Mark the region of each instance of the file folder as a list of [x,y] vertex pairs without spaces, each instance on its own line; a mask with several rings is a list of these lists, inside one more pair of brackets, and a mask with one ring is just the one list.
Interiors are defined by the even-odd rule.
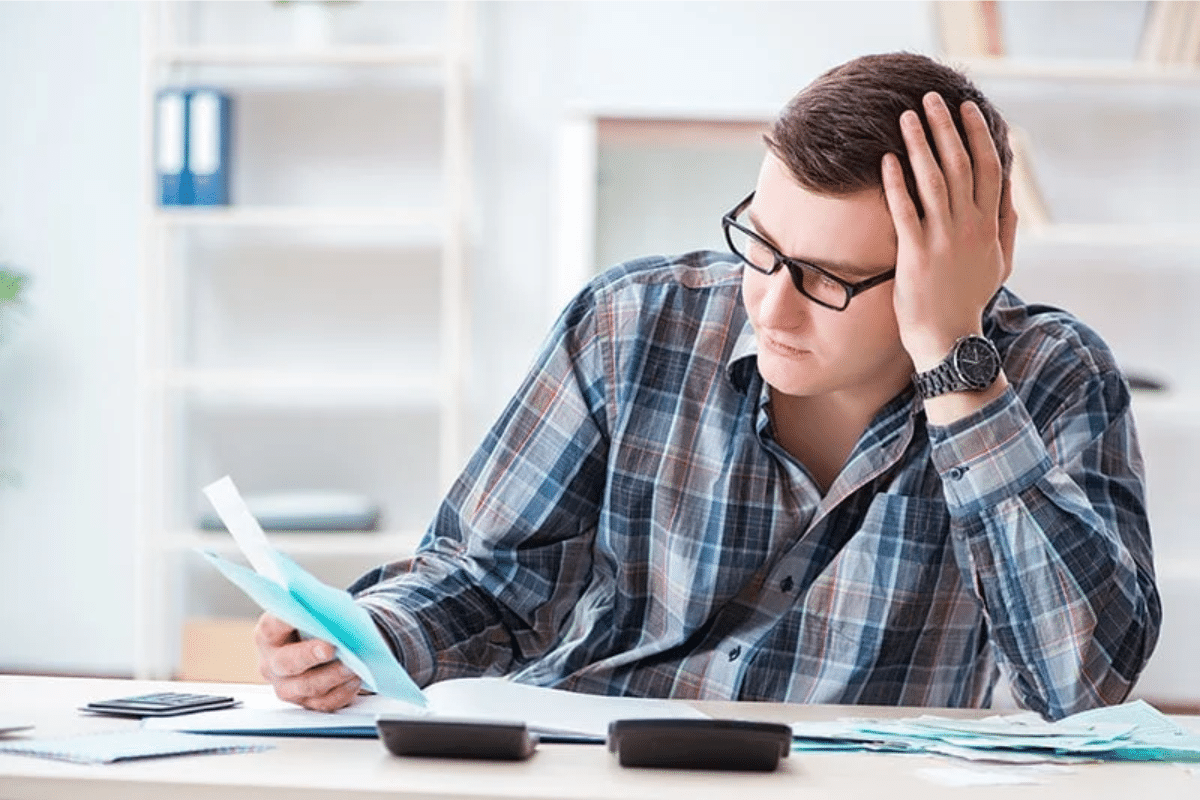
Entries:
[[187,134],[186,139],[187,155],[185,167],[190,174],[192,187],[192,204],[204,206],[227,205],[229,201],[229,163],[231,155],[231,114],[232,104],[229,96],[213,89],[201,88],[189,90],[187,97]]
[[159,191],[159,203],[164,206],[189,205],[191,201],[191,188],[186,166],[187,142],[187,112],[186,93],[179,89],[164,89],[156,96],[155,162]]

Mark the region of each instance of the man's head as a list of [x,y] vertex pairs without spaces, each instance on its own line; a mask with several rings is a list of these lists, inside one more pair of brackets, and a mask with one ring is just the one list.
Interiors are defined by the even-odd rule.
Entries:
[[960,106],[969,99],[980,107],[1005,175],[1011,162],[1006,123],[964,75],[920,55],[894,54],[858,58],[824,74],[798,94],[781,115],[767,138],[768,148],[750,204],[741,206],[740,221],[759,244],[743,254],[756,268],[743,270],[743,300],[758,342],[758,369],[773,390],[795,397],[839,397],[869,409],[877,408],[908,384],[914,366],[903,345],[893,300],[894,281],[873,282],[840,310],[821,304],[795,285],[794,270],[771,269],[781,264],[775,253],[805,264],[845,285],[880,278],[898,266],[898,233],[883,188],[882,163],[885,152],[898,156],[917,212],[923,214],[900,122],[901,114],[912,109],[925,126],[926,139],[931,139],[923,98],[933,92],[941,95],[965,145],[966,141]]
[[927,138],[931,136],[921,100],[929,91],[940,93],[950,109],[960,136],[965,136],[959,108],[967,99],[976,103],[985,116],[1000,158],[1004,175],[1008,176],[1013,155],[1008,142],[1008,126],[998,112],[966,76],[925,56],[904,53],[862,56],[825,72],[794,97],[775,122],[766,139],[769,148],[780,159],[799,184],[819,194],[842,196],[868,189],[882,189],[881,160],[887,151],[899,155],[909,192],[921,212],[914,177],[899,126],[900,114],[908,108],[917,112],[925,127]]

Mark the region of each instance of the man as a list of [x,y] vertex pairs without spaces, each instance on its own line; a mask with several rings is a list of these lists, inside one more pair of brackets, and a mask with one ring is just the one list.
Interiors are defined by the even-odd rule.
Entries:
[[[1016,224],[1006,176],[1011,159],[1002,118],[963,75],[918,55],[893,54],[861,58],[826,73],[796,96],[774,125],[755,190],[723,220],[731,252],[636,260],[597,277],[563,312],[532,371],[446,498],[416,557],[373,570],[351,587],[418,684],[484,673],[584,692],[697,698],[953,706],[987,706],[1003,664],[1019,703],[1052,718],[1125,698],[1154,647],[1160,616],[1129,391],[1108,349],[1091,330],[1060,310],[1024,304],[1001,286],[1010,272]],[[299,641],[288,625],[265,615],[257,631],[262,670],[282,698],[327,711],[351,703],[360,683],[321,642]]]

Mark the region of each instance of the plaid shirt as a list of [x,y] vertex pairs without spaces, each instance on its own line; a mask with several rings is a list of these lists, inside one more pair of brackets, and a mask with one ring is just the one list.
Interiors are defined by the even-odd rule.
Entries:
[[755,340],[741,302],[741,270],[727,254],[697,253],[632,261],[597,278],[563,312],[529,375],[447,496],[415,557],[372,570],[352,586],[417,682],[506,673],[521,681],[594,693],[689,698],[942,706],[987,706],[1003,663],[1019,703],[1053,718],[1125,698],[1154,647],[1161,614],[1154,578],[1140,457],[1126,385],[1107,347],[1090,329],[1056,308],[1026,305],[1004,289],[985,315],[985,333],[1001,351],[1011,388],[984,409],[948,427],[930,426],[911,387],[880,409],[826,495],[773,437],[768,391],[756,369]]

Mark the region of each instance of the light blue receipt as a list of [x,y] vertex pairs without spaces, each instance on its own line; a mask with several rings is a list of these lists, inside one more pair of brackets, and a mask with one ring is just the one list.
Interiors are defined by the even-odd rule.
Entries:
[[366,609],[358,605],[347,592],[324,584],[286,556],[273,550],[268,553],[286,582],[285,587],[239,564],[229,561],[210,551],[198,549],[199,553],[267,612],[285,621],[306,636],[327,641],[335,647],[337,658],[362,679],[364,686],[377,693],[425,708],[428,704],[426,697],[396,659]]

